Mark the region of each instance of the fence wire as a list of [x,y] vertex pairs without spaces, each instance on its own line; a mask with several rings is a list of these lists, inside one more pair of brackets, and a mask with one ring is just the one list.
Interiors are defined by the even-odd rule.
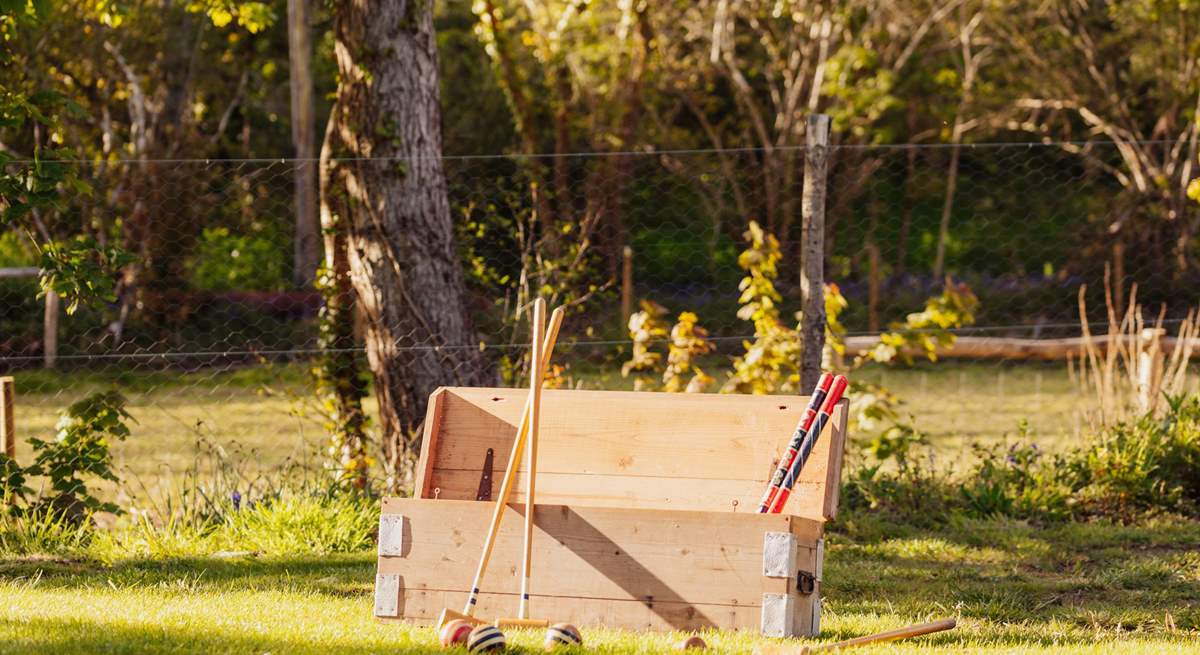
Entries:
[[[128,396],[134,434],[117,448],[121,463],[133,474],[151,479],[190,465],[199,439],[273,466],[312,456],[326,431],[309,374],[318,355],[319,293],[293,285],[294,178],[303,162],[288,159],[77,162],[93,191],[38,219],[54,239],[82,233],[125,247],[138,258],[119,278],[117,299],[58,316],[55,358],[45,357],[47,319],[35,279],[0,279],[0,374],[16,376],[19,435],[48,437],[63,406],[95,390],[116,387]],[[1169,334],[1198,300],[1197,234],[1200,206],[1186,201],[1182,189],[1131,190],[1111,170],[1121,166],[1115,146],[1090,143],[1081,155],[1079,144],[910,145],[831,148],[825,243],[826,280],[836,284],[849,303],[841,318],[849,335],[870,337],[919,309],[942,289],[946,277],[968,285],[981,302],[973,324],[953,330],[962,335],[1056,340],[1081,335],[1079,289],[1086,287],[1088,328],[1098,335],[1113,329],[1103,300],[1107,273],[1117,306],[1129,300],[1132,284],[1151,319],[1161,311]],[[668,309],[670,322],[682,311],[694,312],[716,348],[705,365],[719,376],[753,336],[753,325],[738,316],[743,236],[751,219],[779,238],[782,254],[776,283],[786,321],[799,307],[799,247],[804,150],[739,150],[595,153],[547,157],[446,157],[443,163],[478,342],[437,347],[483,348],[496,367],[525,353],[526,327],[516,320],[523,285],[549,289],[555,300],[575,302],[558,353],[560,384],[585,388],[630,388],[620,369],[632,350],[621,305],[627,257],[631,266],[633,300],[651,300]],[[1024,437],[1071,442],[1087,428],[1076,407],[1082,395],[1075,371],[1064,361],[1028,362],[1016,351],[982,359],[945,358],[908,367],[867,367],[858,375],[895,391],[918,426],[951,457],[974,441]],[[0,235],[0,267],[35,266],[32,245],[16,232]],[[30,456],[22,439],[17,459]]]

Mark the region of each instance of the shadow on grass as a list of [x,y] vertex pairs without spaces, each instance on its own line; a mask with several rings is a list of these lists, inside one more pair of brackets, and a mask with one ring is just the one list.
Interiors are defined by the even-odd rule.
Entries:
[[1200,629],[1200,580],[1179,569],[1193,547],[1188,536],[1200,534],[1200,523],[1187,523],[1149,528],[1079,524],[1041,529],[1022,524],[978,523],[935,531],[913,531],[897,525],[892,530],[868,530],[871,536],[856,543],[834,542],[829,551],[825,579],[828,606],[842,614],[879,614],[899,611],[904,614],[954,614],[995,623],[1058,622],[1100,635],[1132,631],[1162,634],[1174,627],[1192,631]]

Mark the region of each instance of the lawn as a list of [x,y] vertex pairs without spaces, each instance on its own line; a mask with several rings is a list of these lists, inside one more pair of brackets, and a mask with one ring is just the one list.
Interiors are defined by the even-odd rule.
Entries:
[[[960,520],[938,529],[919,530],[861,514],[843,519],[830,539],[825,576],[825,611],[820,641],[834,641],[936,617],[957,616],[961,627],[943,635],[865,651],[895,653],[1195,653],[1200,643],[1200,523],[1179,520],[1129,527],[1075,523],[1040,529],[1019,522]],[[177,559],[114,558],[109,564],[55,559],[7,559],[0,566],[0,652],[109,653],[220,652],[241,653],[330,653],[430,652],[437,649],[432,629],[380,624],[371,617],[374,558],[372,551],[336,555],[274,556],[200,556]],[[678,635],[630,633],[590,629],[583,631],[587,645],[601,653],[665,652]],[[764,641],[745,633],[705,634],[710,646],[721,652],[748,652]],[[540,634],[516,632],[509,639],[526,652],[538,649]]]
[[[316,455],[324,431],[322,417],[308,385],[303,364],[218,372],[178,373],[127,373],[120,375],[33,372],[17,374],[18,460],[27,461],[29,450],[24,437],[52,435],[60,411],[71,402],[114,383],[129,397],[128,409],[135,419],[132,438],[114,446],[122,476],[152,490],[197,464],[198,442],[218,447],[221,455],[266,472]],[[966,363],[950,361],[908,369],[868,367],[855,377],[890,388],[902,400],[901,413],[912,416],[918,428],[927,434],[939,466],[960,463],[973,443],[994,443],[1018,439],[1018,424],[1024,419],[1040,447],[1052,450],[1078,443],[1088,429],[1079,410],[1086,405],[1062,364],[1030,364]],[[628,389],[632,382],[621,377],[617,366],[595,367],[581,365],[569,380],[586,388]],[[367,399],[368,412],[374,414],[374,397]]]
[[[1145,519],[1138,524],[1056,523],[1041,527],[1015,520],[919,517],[925,527],[902,523],[866,509],[845,512],[832,529],[826,559],[822,641],[835,641],[939,617],[956,616],[961,627],[950,633],[877,649],[873,652],[1034,653],[1193,653],[1200,648],[1200,522],[1179,518]],[[379,624],[371,617],[374,556],[368,540],[376,510],[361,504],[321,517],[270,504],[260,533],[227,530],[219,536],[166,529],[127,536],[126,520],[85,547],[69,546],[62,556],[12,556],[0,559],[0,652],[154,652],[323,653],[430,652],[437,648],[432,629]],[[217,373],[124,375],[119,381],[137,421],[132,438],[116,446],[126,494],[173,483],[205,457],[224,457],[259,471],[273,471],[294,460],[315,471],[322,424],[299,365]],[[859,377],[894,389],[929,439],[941,467],[960,466],[971,442],[995,443],[1018,438],[1018,422],[1024,418],[1041,447],[1058,450],[1079,442],[1085,431],[1077,411],[1085,405],[1062,366],[949,363],[906,369],[867,369]],[[18,426],[22,437],[52,434],[58,411],[72,400],[112,383],[106,375],[18,374]],[[588,629],[584,639],[600,653],[664,652],[680,635],[641,634]],[[764,641],[747,633],[706,634],[715,651],[748,653]],[[627,388],[630,382],[609,369],[573,372],[589,388]],[[510,640],[527,653],[540,647],[539,634],[516,632]],[[310,545],[316,537],[343,540],[326,550]]]

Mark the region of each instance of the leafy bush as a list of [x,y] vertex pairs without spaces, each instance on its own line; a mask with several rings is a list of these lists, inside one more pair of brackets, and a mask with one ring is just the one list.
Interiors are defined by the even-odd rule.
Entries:
[[1195,515],[1200,514],[1200,396],[1168,397],[1168,413],[1160,419],[1148,414],[1131,423],[1120,423],[1106,431],[1090,446],[1075,454],[1070,463],[1075,490],[1083,513],[1115,516],[1129,521],[1139,513],[1150,510],[1165,510]]
[[[982,518],[1003,517],[1047,521],[1099,518],[1130,522],[1147,514],[1169,512],[1200,518],[1200,396],[1168,398],[1169,411],[1163,419],[1149,415],[1107,428],[1082,447],[1061,455],[1047,455],[1033,445],[1013,445],[1006,448],[977,448],[978,461],[959,477],[951,473],[938,474],[920,466],[912,452],[922,442],[919,434],[903,426],[894,426],[863,446],[875,461],[850,473],[842,493],[848,509],[882,511],[916,521],[929,521],[932,515],[947,518],[956,514]],[[1020,435],[1029,436],[1023,424]]]
[[[112,467],[110,440],[124,440],[130,433],[125,421],[133,419],[124,408],[126,399],[116,391],[95,393],[71,405],[60,418],[55,439],[48,441],[35,438],[30,440],[35,456],[33,464],[24,468],[8,456],[0,456],[0,492],[11,516],[23,516],[35,522],[46,520],[50,526],[62,520],[81,526],[91,514],[100,511],[118,513],[120,509],[113,503],[101,501],[87,485],[96,479],[118,481]],[[47,482],[36,495],[28,485],[29,478],[42,477]]]
[[1065,519],[1071,517],[1071,509],[1075,502],[1065,476],[1066,471],[1062,457],[1054,457],[1047,460],[1036,445],[1013,445],[1006,449],[975,447],[980,460],[964,481],[957,486],[966,513],[976,518],[989,518],[999,516]]
[[276,291],[287,287],[287,249],[281,246],[281,241],[273,235],[245,234],[235,234],[225,227],[212,227],[204,229],[196,246],[196,253],[192,266],[192,284],[198,289],[208,291]]

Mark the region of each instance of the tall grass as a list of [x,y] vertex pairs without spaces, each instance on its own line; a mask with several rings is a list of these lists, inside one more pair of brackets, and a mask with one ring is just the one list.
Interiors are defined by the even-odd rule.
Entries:
[[146,557],[159,559],[196,556],[261,555],[267,556],[316,555],[369,549],[374,542],[379,510],[376,500],[360,495],[334,495],[305,490],[298,490],[236,509],[231,502],[220,515],[202,523],[179,514],[158,519],[141,512],[125,524],[98,535],[92,553],[100,559],[113,560],[125,557]]
[[1076,380],[1084,396],[1096,399],[1096,416],[1084,416],[1095,426],[1104,426],[1133,419],[1142,414],[1159,414],[1163,411],[1162,397],[1181,395],[1185,390],[1188,368],[1193,354],[1200,342],[1200,316],[1193,308],[1179,324],[1170,352],[1166,353],[1165,305],[1153,321],[1147,321],[1144,309],[1137,301],[1137,284],[1131,286],[1126,307],[1118,307],[1110,274],[1106,268],[1105,281],[1105,302],[1109,328],[1102,337],[1094,339],[1090,329],[1085,298],[1087,285],[1080,286],[1078,302],[1084,350],[1080,357],[1077,372],[1070,359],[1068,365],[1072,378]]
[[94,533],[89,521],[80,522],[61,512],[38,511],[34,512],[0,512],[0,554],[11,556],[43,555],[70,556],[78,555],[89,547]]

